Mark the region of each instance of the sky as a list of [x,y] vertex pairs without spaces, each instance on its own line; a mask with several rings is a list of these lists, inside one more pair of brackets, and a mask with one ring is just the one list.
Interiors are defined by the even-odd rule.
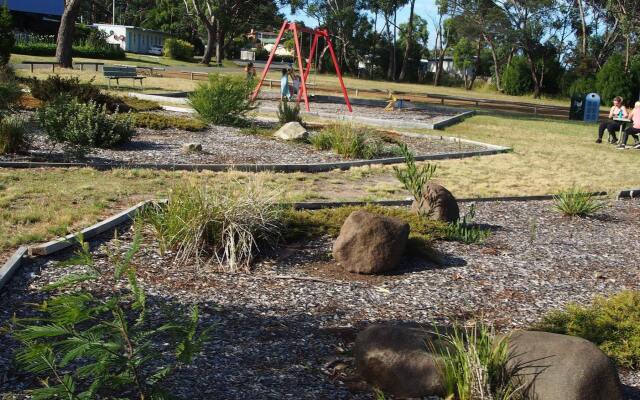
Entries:
[[[437,9],[434,0],[417,0],[415,6],[415,13],[425,19],[428,23],[430,35],[429,36],[429,46],[433,47],[435,40],[435,21],[437,17]],[[294,15],[290,14],[290,7],[284,7],[280,10],[290,19],[295,20],[303,20],[307,26],[313,27],[317,25],[317,21],[300,12]],[[397,17],[397,21],[398,25],[408,21],[410,12],[410,6],[406,6],[399,10]],[[378,30],[382,27],[379,20],[379,25]]]

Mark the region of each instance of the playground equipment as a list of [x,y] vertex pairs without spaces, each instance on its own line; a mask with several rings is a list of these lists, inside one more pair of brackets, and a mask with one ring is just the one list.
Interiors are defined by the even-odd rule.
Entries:
[[[297,99],[298,104],[303,97],[304,99],[306,110],[310,111],[307,87],[307,80],[309,76],[318,44],[319,38],[324,38],[331,56],[336,73],[339,80],[346,104],[349,112],[352,112],[352,108],[337,60],[332,42],[331,41],[330,34],[327,29],[312,29],[304,27],[300,27],[295,23],[285,21],[282,26],[274,46],[271,52],[258,84],[252,96],[252,100],[256,99],[273,61],[277,48],[281,41],[285,31],[292,31],[294,39],[297,62],[297,66],[301,75],[301,89],[298,94]],[[313,35],[313,40],[311,45],[309,57],[304,60],[307,66],[303,66],[303,58],[301,52],[300,40],[298,37],[299,33],[307,33]]]

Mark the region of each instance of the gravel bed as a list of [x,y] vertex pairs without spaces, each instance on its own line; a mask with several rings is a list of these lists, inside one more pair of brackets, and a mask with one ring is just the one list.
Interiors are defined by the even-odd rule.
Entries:
[[[297,164],[330,163],[350,160],[329,151],[317,151],[312,145],[296,142],[287,142],[264,136],[244,134],[238,128],[211,125],[203,132],[189,132],[175,129],[157,130],[138,128],[131,142],[114,149],[92,149],[84,161],[107,164],[115,162],[124,163],[178,164]],[[48,142],[39,127],[32,121],[29,125],[29,130],[32,134],[32,148],[25,154],[0,156],[0,161],[50,161],[55,162],[76,161],[65,155],[63,149]],[[468,151],[485,150],[487,147],[461,142],[453,142],[440,137],[430,137],[418,138],[393,134],[386,134],[395,140],[405,142],[416,155],[424,155]],[[200,143],[204,150],[198,153],[182,154],[181,146],[188,143]],[[274,132],[278,127],[271,126]],[[394,146],[387,144],[388,149]]]
[[[438,242],[437,247],[445,256],[445,266],[436,266],[418,259],[406,259],[402,271],[382,276],[359,276],[342,272],[330,258],[331,238],[325,238],[284,246],[274,255],[259,260],[252,274],[223,274],[171,262],[170,256],[159,257],[155,243],[146,242],[136,259],[141,281],[147,289],[151,304],[201,305],[204,323],[217,323],[213,339],[195,364],[179,372],[171,385],[176,393],[192,399],[216,398],[235,399],[258,398],[332,399],[373,398],[355,374],[350,352],[355,333],[370,323],[389,321],[413,321],[426,324],[485,319],[502,331],[529,326],[550,310],[560,308],[570,302],[588,303],[597,295],[609,295],[625,289],[640,290],[640,235],[640,200],[614,201],[596,217],[568,219],[555,212],[550,201],[476,203],[476,221],[493,229],[493,235],[482,245],[472,245],[450,242]],[[53,267],[55,258],[41,258],[25,266],[0,295],[0,326],[14,314],[25,315],[29,304],[43,299],[37,289],[63,276],[68,271]],[[10,367],[11,340],[0,331],[0,342],[9,344],[0,348],[0,392],[19,393],[30,380]],[[629,399],[640,399],[640,372],[621,371]],[[95,243],[98,265],[105,265],[107,248],[113,251],[114,243],[107,237]],[[92,286],[92,290],[110,290],[104,281]],[[126,243],[132,232],[125,232],[120,237]]]

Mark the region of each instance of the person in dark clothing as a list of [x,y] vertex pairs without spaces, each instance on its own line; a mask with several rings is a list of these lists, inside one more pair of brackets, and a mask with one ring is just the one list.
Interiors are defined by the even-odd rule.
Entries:
[[630,112],[629,118],[632,122],[632,126],[626,129],[621,139],[618,149],[625,149],[628,138],[631,135],[634,139],[634,148],[640,148],[640,143],[639,139],[638,134],[640,134],[640,101],[635,103],[635,108]]
[[613,107],[610,109],[609,118],[607,121],[602,121],[599,127],[598,136],[596,143],[601,143],[604,132],[606,129],[609,133],[610,137],[610,141],[612,144],[616,144],[618,140],[616,135],[622,125],[618,122],[613,120],[615,118],[628,118],[628,114],[626,109],[623,104],[623,99],[619,96],[614,98],[613,103]]

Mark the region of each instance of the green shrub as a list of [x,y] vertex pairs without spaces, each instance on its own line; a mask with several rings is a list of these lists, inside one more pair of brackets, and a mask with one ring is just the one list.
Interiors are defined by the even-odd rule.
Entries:
[[446,240],[462,242],[466,244],[471,244],[482,243],[490,236],[490,232],[488,229],[484,229],[474,224],[473,221],[475,218],[475,207],[472,205],[466,215],[458,221],[446,225],[442,231],[442,237]]
[[161,110],[163,108],[157,102],[135,98],[135,97],[126,96],[122,97],[116,98],[114,100],[121,102],[123,106],[120,109],[120,111],[129,111],[140,112]]
[[203,131],[207,126],[207,124],[198,119],[182,117],[170,116],[154,113],[140,113],[132,115],[133,122],[136,127],[141,127],[159,130],[171,128],[179,129],[189,131]]
[[279,103],[278,110],[278,119],[280,124],[284,125],[290,122],[297,122],[302,124],[302,119],[300,115],[300,108],[298,104],[291,106],[289,105],[288,101],[285,100]]
[[571,97],[575,96],[579,96],[583,98],[588,94],[592,93],[597,91],[595,78],[591,77],[580,77],[573,82],[570,87],[568,95]]
[[278,203],[279,193],[266,187],[262,180],[251,180],[247,182],[232,182],[214,190],[194,184],[189,184],[172,189],[167,204],[159,204],[145,212],[142,218],[143,223],[152,229],[158,239],[161,251],[172,250],[176,252],[176,258],[181,262],[209,262],[216,258],[221,269],[232,272],[239,271],[249,272],[252,259],[263,246],[273,246],[280,237],[283,225],[284,208]]
[[0,81],[0,112],[5,111],[10,109],[17,104],[22,96],[22,90],[18,85],[16,81],[6,80],[8,81]]
[[636,369],[640,368],[640,291],[623,291],[609,298],[599,297],[589,306],[583,306],[576,304],[567,305],[564,311],[553,311],[546,315],[533,329],[581,337],[592,342],[597,345],[619,365],[626,368]]
[[524,365],[510,362],[513,357],[509,350],[508,337],[504,336],[500,338],[496,337],[494,331],[482,325],[469,328],[454,328],[452,333],[439,335],[444,345],[437,347],[432,343],[432,351],[439,356],[441,361],[437,364],[445,391],[445,398],[461,400],[487,399],[494,400],[518,400],[527,398],[526,386],[520,385],[518,376],[523,375]]
[[26,132],[24,119],[14,115],[4,117],[0,117],[0,154],[16,153],[27,149],[29,144],[29,139]]
[[[72,48],[73,57],[98,59],[121,60],[126,59],[126,53],[117,45],[111,45],[106,43],[103,46],[97,47],[83,43],[84,44],[74,44]],[[36,41],[18,42],[13,47],[12,53],[35,56],[54,56],[56,51],[56,43]]]
[[385,149],[383,140],[377,135],[369,134],[365,128],[358,127],[348,124],[333,124],[324,128],[320,133],[313,135],[309,138],[311,144],[319,150],[332,150],[338,154],[345,157],[350,158],[371,159],[389,155],[389,152]]
[[202,84],[190,95],[189,100],[192,106],[205,121],[215,124],[226,125],[245,125],[245,114],[252,109],[250,98],[253,89],[253,85],[243,77],[239,76],[229,76],[217,74],[211,74],[206,84]]
[[396,166],[393,167],[396,178],[401,182],[405,189],[409,191],[416,201],[420,202],[422,198],[424,186],[432,179],[436,172],[437,168],[435,164],[428,163],[418,167],[416,164],[415,157],[405,144],[401,144],[399,147],[401,155],[404,157],[406,167],[402,169]]
[[164,41],[163,53],[164,57],[176,60],[193,61],[194,51],[194,46],[188,42],[180,39],[169,38]]
[[602,100],[603,104],[611,105],[612,99],[617,96],[621,96],[627,105],[632,105],[636,98],[637,92],[637,83],[634,78],[630,80],[628,75],[624,73],[624,57],[620,54],[612,54],[596,75],[596,86]]
[[105,105],[101,106],[92,101],[84,104],[77,99],[66,96],[59,96],[58,98],[48,103],[38,110],[38,119],[48,139],[55,143],[60,143],[66,146],[67,150],[80,156],[84,155],[90,147],[110,148],[129,141],[133,134],[131,119],[108,114]]
[[593,194],[576,187],[565,190],[554,196],[554,207],[567,216],[573,217],[574,216],[585,217],[594,214],[607,206],[603,202],[598,200]]
[[[166,390],[166,380],[181,366],[190,364],[207,340],[209,330],[200,327],[198,308],[192,307],[189,317],[175,318],[182,310],[178,309],[149,313],[145,292],[137,278],[131,261],[141,246],[137,234],[131,249],[123,256],[111,255],[109,269],[94,262],[87,243],[80,241],[81,249],[71,260],[63,264],[82,268],[83,272],[68,275],[45,289],[60,292],[36,306],[35,313],[13,322],[12,334],[22,345],[16,356],[17,366],[36,377],[43,387],[30,390],[29,395],[36,399],[80,399],[119,398],[156,399],[172,397]],[[102,297],[98,297],[89,291],[80,287],[81,283],[90,284],[100,278],[112,281],[111,290]]]
[[58,75],[53,75],[44,80],[33,78],[28,81],[28,85],[34,98],[47,102],[54,100],[62,95],[67,95],[76,98],[82,102],[96,101],[102,97],[99,88],[93,85],[92,81],[85,83],[81,82],[78,77],[73,77],[65,78]]
[[503,71],[502,85],[505,93],[510,95],[519,96],[526,94],[532,91],[534,84],[533,80],[531,76],[531,72],[528,61],[525,57],[520,56],[516,56],[511,59],[511,61]]
[[12,49],[14,45],[15,40],[13,32],[12,17],[5,2],[0,8],[0,65],[4,65],[8,64],[11,54]]

